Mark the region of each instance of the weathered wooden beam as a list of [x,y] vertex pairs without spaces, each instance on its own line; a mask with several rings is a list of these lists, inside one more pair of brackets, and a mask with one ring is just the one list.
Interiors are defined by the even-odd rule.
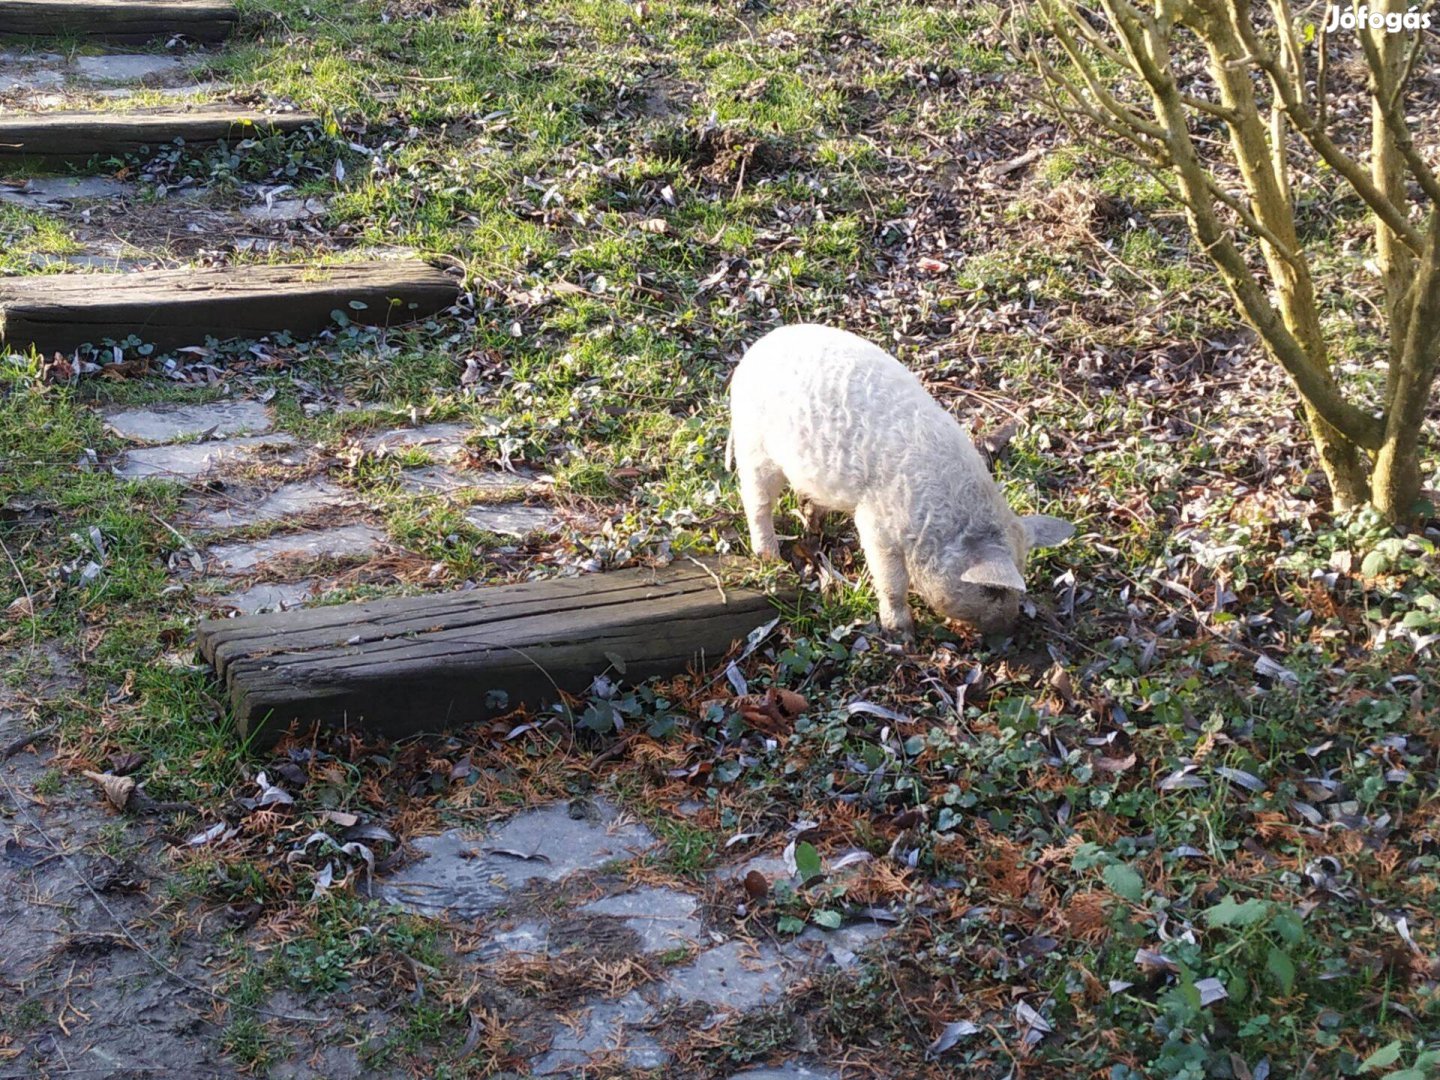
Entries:
[[0,115],[0,164],[55,165],[154,153],[181,140],[190,148],[211,146],[222,140],[249,138],[279,132],[292,132],[319,122],[311,113],[268,113],[236,106],[169,106],[114,112],[83,110],[61,111],[24,111]]
[[22,37],[78,36],[119,43],[142,43],[181,35],[194,43],[213,43],[222,41],[231,34],[237,21],[236,7],[227,0],[0,0],[0,37],[16,36]]
[[627,680],[680,673],[693,664],[714,665],[733,645],[776,615],[770,597],[757,590],[720,584],[711,571],[687,562],[659,570],[628,570],[412,598],[394,598],[200,623],[198,648],[223,679],[241,735],[271,740],[291,724],[348,725],[394,737],[490,719],[520,704],[540,705],[556,701],[559,692],[582,693],[606,669],[622,667]]
[[353,321],[369,325],[399,325],[432,315],[453,304],[460,293],[456,279],[418,260],[383,260],[329,265],[266,265],[92,274],[65,274],[0,278],[0,343],[13,350],[34,347],[45,353],[134,336],[163,348],[204,344],[206,339],[252,338],[280,331],[306,337],[332,325],[332,312],[339,310]]

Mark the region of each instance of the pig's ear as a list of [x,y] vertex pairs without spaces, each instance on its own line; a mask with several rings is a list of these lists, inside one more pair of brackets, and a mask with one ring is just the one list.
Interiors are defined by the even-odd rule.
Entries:
[[1000,547],[993,547],[980,550],[974,561],[969,563],[960,575],[961,581],[976,585],[1025,592],[1025,584],[1008,551]]
[[1024,527],[1031,547],[1043,548],[1056,546],[1074,535],[1076,530],[1074,525],[1062,519],[1047,515],[1026,515],[1020,519]]

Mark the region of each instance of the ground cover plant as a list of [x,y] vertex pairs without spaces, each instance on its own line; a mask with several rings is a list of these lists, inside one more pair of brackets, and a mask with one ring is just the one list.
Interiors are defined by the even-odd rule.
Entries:
[[[451,3],[246,0],[240,37],[214,68],[249,94],[322,112],[324,137],[124,164],[162,178],[290,175],[301,191],[331,198],[323,229],[337,250],[404,244],[462,266],[468,294],[456,311],[404,332],[344,325],[314,344],[272,339],[161,359],[134,341],[89,358],[7,357],[0,365],[0,709],[55,732],[52,768],[8,774],[6,826],[79,802],[105,816],[87,852],[109,867],[125,929],[182,978],[216,993],[197,1022],[229,1071],[324,1070],[336,1046],[355,1048],[362,1075],[490,1076],[523,1071],[527,1015],[654,981],[667,959],[625,964],[604,953],[475,975],[483,927],[442,925],[363,898],[365,876],[400,862],[413,838],[559,800],[613,799],[661,836],[662,853],[617,875],[701,889],[710,924],[768,941],[869,913],[890,929],[859,968],[811,980],[759,1017],[702,1028],[678,1010],[661,1034],[676,1058],[660,1075],[720,1076],[798,1048],[855,1076],[1427,1077],[1439,1055],[1440,559],[1435,513],[1404,535],[1371,510],[1337,511],[1311,459],[1303,421],[1160,186],[1122,158],[1097,159],[1074,146],[1007,42],[1008,8],[897,3]],[[1033,611],[1004,643],[931,622],[908,653],[875,636],[873,599],[848,521],[789,547],[805,594],[726,669],[635,688],[616,670],[568,709],[391,745],[332,731],[261,751],[236,739],[219,690],[191,647],[209,584],[190,572],[182,488],[121,480],[99,466],[119,449],[95,405],[263,396],[297,438],[322,448],[312,467],[366,502],[407,554],[331,567],[325,601],[744,550],[738,494],[724,467],[724,379],[745,345],[781,321],[834,321],[895,350],[970,427],[1018,509],[1076,520],[1080,537],[1031,564]],[[454,500],[402,491],[398,456],[366,452],[361,435],[411,418],[464,421],[475,459],[546,470],[569,523],[554,539],[509,542],[470,526]],[[54,977],[1,987],[0,1070],[18,1060],[85,989],[66,966],[88,949],[133,953],[128,979],[155,978],[148,959],[114,933],[45,958]],[[1316,287],[1337,290],[1361,271],[1370,239],[1353,195],[1331,184],[1306,194]],[[760,850],[792,860],[799,884],[721,877],[720,869]],[[38,217],[0,211],[0,234],[58,252],[70,242]],[[1421,446],[1421,479],[1436,486],[1434,448]],[[6,860],[43,859],[16,842]]]

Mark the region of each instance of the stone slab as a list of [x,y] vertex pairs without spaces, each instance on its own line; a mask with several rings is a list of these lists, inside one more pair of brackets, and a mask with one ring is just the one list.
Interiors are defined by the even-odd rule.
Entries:
[[468,835],[455,830],[415,841],[413,846],[425,856],[374,887],[374,896],[421,914],[437,916],[447,913],[462,919],[477,918],[501,906],[515,889],[536,878],[555,882],[577,871],[595,869],[613,861],[633,859],[657,842],[650,830],[638,823],[617,824],[618,811],[609,803],[597,802],[578,818],[564,803],[521,812],[484,836]]
[[205,511],[198,516],[197,521],[212,528],[230,528],[300,516],[321,509],[336,509],[355,504],[355,498],[349,491],[323,478],[311,478],[285,484],[257,499],[228,496],[226,505]]
[[195,480],[221,467],[243,461],[261,447],[289,447],[295,444],[289,435],[260,435],[208,442],[158,446],[128,451],[112,471],[123,479]]
[[692,944],[701,936],[702,928],[696,915],[697,901],[692,895],[674,889],[646,886],[596,901],[579,908],[579,913],[623,917],[624,924],[639,936],[644,951],[648,953],[662,952]]
[[108,100],[121,100],[135,96],[142,92],[155,95],[167,101],[180,101],[188,97],[211,97],[231,91],[233,87],[226,83],[214,80],[209,80],[174,86],[148,87],[137,88],[126,86],[100,88],[89,92],[95,96]]
[[273,199],[242,208],[240,212],[245,219],[255,222],[289,222],[310,219],[324,214],[327,209],[325,200],[315,197],[300,199]]
[[268,562],[279,560],[335,558],[362,556],[375,552],[385,540],[385,533],[365,524],[352,524],[332,529],[309,531],[270,537],[258,541],[219,545],[210,549],[208,556],[220,574],[237,575],[253,572]]
[[22,92],[55,89],[63,85],[64,81],[63,72],[47,67],[36,66],[10,72],[0,71],[0,93]]
[[496,535],[520,538],[539,533],[552,533],[560,527],[561,521],[550,508],[514,502],[475,505],[465,512],[465,520],[475,527]]
[[486,940],[475,952],[476,958],[483,961],[504,955],[523,954],[543,955],[547,952],[549,935],[546,927],[538,922],[523,921],[506,929],[489,931]]
[[669,969],[659,990],[662,998],[691,1002],[704,1002],[714,1007],[744,1012],[773,1003],[807,972],[834,965],[848,970],[858,965],[858,952],[884,935],[886,929],[875,923],[860,923],[830,932],[811,926],[794,939],[775,945],[763,942],[753,944],[735,939],[700,953],[690,964]]
[[196,65],[193,59],[157,54],[108,53],[99,55],[80,55],[75,57],[68,69],[77,77],[94,82],[140,82],[177,77],[185,74]]
[[268,611],[281,611],[300,606],[314,596],[315,583],[309,580],[290,583],[261,583],[244,590],[215,598],[213,602],[216,606],[240,611],[246,614],[252,614]]
[[456,470],[439,465],[407,467],[401,471],[400,482],[403,492],[419,495],[449,494],[465,491],[503,492],[519,492],[534,482],[531,477],[496,471],[478,471]]
[[130,269],[140,265],[138,261],[109,255],[73,255],[59,256],[42,253],[32,253],[26,257],[30,265],[39,268],[54,266],[63,266],[69,268],[114,271]]
[[727,1080],[841,1080],[840,1073],[831,1070],[794,1063],[787,1063],[779,1066],[750,1069],[737,1073],[729,1074]]
[[796,940],[797,948],[786,952],[804,952],[811,962],[818,961],[821,966],[834,965],[845,970],[855,969],[861,962],[860,953],[869,946],[881,940],[888,931],[882,924],[871,922],[853,923],[834,930],[826,930],[813,926],[807,927]]
[[417,448],[424,449],[433,461],[446,462],[465,452],[464,439],[475,430],[471,424],[449,422],[425,425],[418,427],[394,429],[367,437],[361,443],[365,450],[380,455],[406,449]]
[[598,1001],[589,1007],[579,1030],[567,1023],[557,1024],[552,1034],[550,1051],[532,1061],[533,1076],[573,1075],[598,1054],[620,1058],[632,1069],[653,1069],[664,1065],[671,1057],[652,1037],[633,1028],[649,1019],[651,1009],[642,997],[633,992],[613,1001]]
[[139,189],[137,185],[108,178],[91,176],[69,177],[32,177],[19,186],[0,182],[0,202],[7,202],[36,209],[53,209],[78,200],[93,200],[119,198],[137,194]]
[[793,877],[783,858],[778,855],[761,854],[753,857],[740,864],[722,868],[718,871],[718,876],[723,880],[743,880],[751,871],[758,871],[768,879],[772,884],[777,881],[790,881]]
[[134,408],[109,409],[104,412],[106,428],[131,441],[146,443],[169,443],[177,440],[202,436],[227,436],[239,434],[265,434],[273,428],[273,418],[267,406],[253,401],[220,401],[204,404],[163,404]]
[[661,997],[684,1002],[702,1002],[716,1007],[745,1012],[777,1001],[795,977],[778,950],[767,944],[754,945],[735,939],[701,953],[690,964],[670,969],[660,991]]

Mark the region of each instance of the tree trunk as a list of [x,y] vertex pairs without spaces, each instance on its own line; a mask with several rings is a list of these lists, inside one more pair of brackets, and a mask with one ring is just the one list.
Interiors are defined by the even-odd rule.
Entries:
[[1365,451],[1322,418],[1309,404],[1305,402],[1304,411],[1312,439],[1331,490],[1334,509],[1341,512],[1367,504],[1371,499],[1370,464]]
[[1372,502],[1376,509],[1391,523],[1402,524],[1412,521],[1416,504],[1421,495],[1421,477],[1418,449],[1413,441],[1388,439],[1377,455],[1373,477]]

